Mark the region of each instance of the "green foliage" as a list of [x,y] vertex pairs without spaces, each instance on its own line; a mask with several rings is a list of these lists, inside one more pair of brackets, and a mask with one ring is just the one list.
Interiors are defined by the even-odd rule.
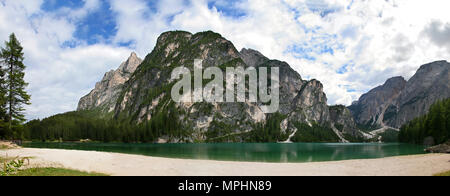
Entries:
[[19,170],[21,168],[25,165],[24,164],[26,159],[29,163],[29,159],[27,158],[15,158],[15,159],[8,161],[5,160],[2,164],[2,166],[0,169],[0,176],[8,176],[16,174]]
[[173,102],[161,109],[153,115],[150,121],[139,124],[132,122],[101,118],[95,112],[89,111],[84,111],[70,112],[53,116],[42,120],[33,120],[27,123],[24,131],[27,139],[38,141],[79,141],[83,139],[89,139],[94,141],[111,142],[156,142],[160,136],[168,136],[172,138],[181,138],[186,137],[189,133],[179,124],[179,114]]
[[[166,107],[163,107],[153,114],[151,120],[137,125],[134,121],[120,121],[113,119],[105,119],[93,117],[93,113],[89,111],[85,111],[71,112],[54,116],[41,120],[34,120],[27,123],[25,132],[32,141],[79,141],[83,139],[89,139],[93,141],[110,142],[120,142],[131,143],[140,142],[145,143],[154,142],[162,137],[167,138],[169,142],[173,141],[190,142],[186,138],[191,138],[194,131],[191,127],[186,127],[181,124],[180,115],[173,102],[169,102]],[[279,113],[269,114],[265,123],[258,123],[253,125],[252,131],[248,132],[240,132],[238,127],[225,121],[215,118],[211,123],[207,132],[205,132],[206,140],[197,142],[276,142],[287,140],[290,133],[283,133],[280,127],[281,121],[287,117]],[[295,142],[336,142],[340,140],[331,129],[314,123],[312,127],[305,124],[297,123],[296,126],[299,130],[292,140]],[[208,112],[208,105],[204,105],[203,112]]]
[[103,132],[107,130],[105,129],[112,128],[108,130],[112,135],[116,129],[106,126],[107,123],[102,120],[93,118],[86,117],[82,112],[71,112],[57,115],[42,120],[32,120],[26,124],[27,130],[30,134],[32,140],[47,141],[55,141],[59,140],[70,141],[78,141],[82,139],[88,138],[103,141],[105,137]]
[[6,77],[5,71],[3,67],[3,63],[1,61],[0,64],[0,139],[5,137],[7,133],[7,120],[8,122],[7,113],[7,97],[6,82],[5,75]]
[[335,127],[340,131],[342,132],[344,128],[344,125],[337,123],[335,123]]
[[0,138],[10,138],[21,139],[22,135],[20,131],[23,122],[25,122],[23,105],[29,105],[30,97],[25,90],[28,84],[24,80],[25,75],[24,71],[26,67],[23,63],[24,57],[23,48],[17,39],[14,33],[9,36],[9,41],[5,42],[5,48],[1,48],[0,57],[1,60],[0,75]]
[[330,127],[322,126],[316,123],[313,123],[311,127],[307,124],[303,123],[294,123],[295,127],[299,130],[297,132],[291,140],[294,142],[339,142],[339,138],[338,137],[333,131]]
[[385,133],[382,133],[377,135],[382,137],[381,141],[385,143],[396,143],[400,140],[398,140],[399,132],[391,129],[389,129],[384,132]]
[[1,161],[0,170],[0,176],[106,176],[106,174],[98,173],[94,173],[82,172],[80,171],[61,168],[31,168],[23,169],[24,166],[28,165],[30,161],[28,157],[21,158],[17,157],[12,159],[4,158],[0,157],[0,163]]
[[401,128],[399,135],[399,141],[402,142],[421,144],[423,144],[425,138],[429,137],[433,137],[435,143],[440,144],[445,142],[450,139],[450,98],[442,101],[438,101],[434,104],[431,107],[428,114],[417,118],[408,123]]
[[380,126],[376,125],[371,125],[370,121],[369,123],[365,125],[357,124],[357,128],[361,130],[362,131],[366,132],[370,132],[381,128]]
[[280,126],[281,122],[288,116],[278,113],[274,113],[268,115],[265,123],[259,123],[255,125],[253,130],[248,134],[246,138],[245,137],[246,142],[275,142],[284,141],[288,139],[289,134],[287,133],[282,133],[281,130]]
[[212,121],[210,125],[210,129],[205,133],[206,138],[207,136],[206,142],[210,142],[221,143],[226,142],[235,141],[238,139],[234,133],[234,130],[236,130],[236,127],[230,124],[223,122],[217,121],[216,119]]
[[450,171],[446,171],[448,172],[444,172],[433,175],[435,176],[450,176]]
[[363,138],[365,137],[359,136],[355,136],[350,134],[344,133],[343,136],[346,140],[352,143],[361,143],[368,142],[367,139]]
[[240,65],[245,65],[245,64],[241,58],[238,58],[234,59],[223,64],[218,66],[218,68],[219,68],[224,72],[226,72],[226,70],[228,67],[232,68],[236,68]]
[[329,106],[329,110],[332,111],[336,111],[338,113],[342,113],[346,108],[346,106],[342,105],[331,105],[333,106]]

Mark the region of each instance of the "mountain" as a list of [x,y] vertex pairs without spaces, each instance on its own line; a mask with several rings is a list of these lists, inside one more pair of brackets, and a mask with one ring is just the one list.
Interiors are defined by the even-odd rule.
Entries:
[[81,98],[78,104],[77,110],[84,110],[101,109],[102,111],[111,112],[115,109],[115,105],[121,90],[124,83],[129,80],[131,76],[139,65],[142,63],[142,60],[133,52],[127,60],[121,64],[117,70],[112,70],[106,73],[101,81],[96,84],[94,89],[87,95]]
[[390,123],[393,127],[399,127],[409,121],[419,116],[425,115],[429,110],[432,104],[439,100],[442,100],[450,97],[450,64],[446,61],[439,61],[421,66],[415,75],[409,80],[397,101],[398,108],[395,120]]
[[438,61],[422,65],[412,78],[407,82],[401,77],[397,77],[387,80],[385,84],[376,88],[361,96],[359,100],[353,103],[349,108],[353,115],[356,122],[361,125],[374,128],[387,126],[395,128],[400,128],[401,126],[417,117],[424,115],[428,112],[432,104],[439,100],[442,100],[450,97],[450,75],[449,71],[450,65],[447,61]]
[[[194,34],[183,31],[170,31],[160,35],[153,50],[142,60],[134,53],[116,70],[109,71],[90,93],[80,99],[77,111],[60,114],[41,120],[35,120],[28,122],[26,128],[30,134],[30,139],[54,141],[60,139],[67,141],[77,141],[88,138],[95,141],[179,143],[184,142],[368,142],[397,141],[397,137],[404,141],[422,142],[430,133],[428,129],[418,131],[417,124],[424,128],[432,127],[436,143],[447,138],[440,133],[445,133],[438,127],[444,127],[442,113],[444,106],[437,101],[450,97],[450,87],[449,62],[439,61],[423,65],[409,81],[401,77],[390,78],[382,85],[361,96],[359,100],[348,107],[340,105],[328,106],[322,83],[315,79],[305,80],[285,62],[268,58],[256,50],[244,48],[239,52],[232,43],[219,34],[209,31]],[[222,70],[224,91],[231,90],[227,84],[233,83],[226,75],[227,68],[265,70],[279,70],[278,76],[266,76],[268,85],[274,85],[280,87],[269,91],[270,95],[279,90],[279,109],[274,113],[264,113],[265,105],[276,103],[276,100],[229,102],[176,102],[172,100],[172,89],[182,81],[195,82],[194,76],[198,73],[198,59],[202,60],[202,69],[214,68],[220,73],[212,79],[203,78],[202,87],[219,78]],[[425,114],[434,102],[438,102],[429,116],[413,121],[399,132],[397,128],[417,117]],[[179,79],[172,78],[173,72],[182,67],[190,73]],[[245,84],[244,88],[248,92],[252,85]],[[258,80],[264,81],[261,74],[257,74]],[[231,94],[239,98],[235,92]]]
[[359,100],[355,102],[349,107],[354,117],[355,122],[362,125],[367,125],[372,126],[383,125],[385,120],[384,117],[387,111],[389,112],[391,106],[397,99],[404,88],[407,82],[403,77],[396,77],[388,79],[382,86],[379,86],[371,90],[367,93],[362,95]]
[[[232,43],[219,34],[209,31],[194,34],[182,31],[170,31],[160,35],[152,52],[146,56],[142,62],[133,54],[118,70],[107,73],[102,81],[98,83],[92,92],[80,100],[78,111],[94,110],[109,114],[115,121],[128,122],[134,124],[151,124],[148,126],[158,126],[160,122],[170,120],[169,127],[162,126],[163,137],[159,139],[170,142],[220,141],[224,142],[235,141],[270,141],[275,142],[288,141],[292,138],[307,138],[316,141],[337,141],[346,142],[345,135],[360,136],[360,132],[355,128],[354,123],[347,108],[341,108],[330,113],[326,95],[323,91],[323,85],[317,80],[305,80],[285,62],[269,59],[259,52],[251,49],[243,49],[239,52]],[[280,105],[278,113],[264,114],[262,106],[266,104],[260,101],[256,102],[182,103],[175,103],[171,98],[171,90],[177,81],[171,79],[171,73],[176,67],[184,66],[192,72],[194,68],[194,59],[203,59],[203,69],[210,67],[218,67],[223,70],[227,67],[259,68],[264,67],[279,67]],[[319,131],[304,131],[304,126],[311,127]],[[335,123],[339,124],[340,129],[336,128]]]

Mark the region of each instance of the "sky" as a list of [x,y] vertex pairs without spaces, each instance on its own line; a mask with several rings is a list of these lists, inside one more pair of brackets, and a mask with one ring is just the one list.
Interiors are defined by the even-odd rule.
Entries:
[[330,105],[339,104],[349,105],[362,94],[375,87],[384,83],[389,77],[402,76],[409,79],[421,65],[438,60],[450,60],[450,1],[446,0],[248,0],[227,1],[223,0],[26,0],[0,0],[0,44],[2,48],[10,33],[14,32],[24,48],[26,71],[25,79],[29,84],[27,90],[31,96],[32,105],[26,106],[26,115],[28,119],[43,118],[59,113],[76,110],[78,99],[90,92],[107,71],[117,68],[134,51],[142,58],[151,52],[159,35],[165,31],[176,30],[184,30],[194,33],[209,30],[217,32],[234,43],[237,49],[248,48],[256,49],[268,57],[288,62],[305,79],[316,79],[322,82]]

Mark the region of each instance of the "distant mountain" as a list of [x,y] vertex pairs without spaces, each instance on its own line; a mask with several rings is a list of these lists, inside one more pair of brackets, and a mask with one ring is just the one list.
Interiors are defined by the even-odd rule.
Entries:
[[361,96],[360,99],[348,107],[351,111],[356,122],[367,127],[378,127],[389,126],[394,128],[398,128],[417,117],[424,115],[429,111],[431,105],[437,101],[445,99],[450,97],[450,72],[449,74],[450,64],[446,61],[437,61],[422,66],[409,81],[405,81],[402,77],[397,77],[387,80],[385,84],[376,88]]
[[403,77],[396,77],[389,79],[381,86],[379,86],[371,90],[367,93],[362,95],[359,100],[355,102],[349,107],[354,117],[355,122],[362,125],[369,125],[371,126],[384,125],[385,120],[384,117],[389,108],[397,99],[405,87],[407,81],[405,81]]
[[[158,119],[170,119],[172,127],[162,127],[171,131],[162,130],[164,136],[160,139],[170,142],[219,141],[250,141],[267,141],[277,142],[288,141],[292,138],[301,138],[315,141],[346,142],[345,136],[360,137],[362,135],[351,118],[350,111],[346,108],[334,108],[330,111],[322,84],[316,80],[305,80],[285,62],[269,59],[259,52],[251,49],[244,49],[239,52],[232,43],[218,34],[210,31],[193,34],[182,31],[172,31],[161,34],[154,49],[142,62],[134,54],[116,71],[107,73],[102,81],[98,83],[92,92],[80,100],[78,111],[95,110],[112,117],[116,121],[125,121],[135,124],[142,124],[149,123],[156,127]],[[176,103],[171,100],[171,87],[177,82],[171,80],[171,72],[179,66],[183,66],[193,71],[194,59],[203,59],[203,69],[210,67],[218,67],[224,70],[227,67],[279,67],[280,73],[279,81],[280,87],[280,109],[278,113],[272,114],[266,114],[261,110],[262,102],[224,103]],[[264,127],[272,127],[268,132],[260,131],[268,129]],[[303,130],[306,125],[312,129]]]

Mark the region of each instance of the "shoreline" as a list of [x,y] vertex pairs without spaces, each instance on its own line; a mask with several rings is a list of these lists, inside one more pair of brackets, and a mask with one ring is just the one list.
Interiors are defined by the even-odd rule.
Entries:
[[26,148],[0,150],[0,156],[5,157],[6,153],[10,157],[32,157],[30,160],[32,167],[60,167],[89,172],[98,172],[116,176],[429,176],[450,170],[450,154],[431,154],[411,155],[381,158],[377,159],[358,159],[339,161],[296,163],[278,163],[223,161],[186,159],[164,158],[139,155],[106,152],[52,149]]

